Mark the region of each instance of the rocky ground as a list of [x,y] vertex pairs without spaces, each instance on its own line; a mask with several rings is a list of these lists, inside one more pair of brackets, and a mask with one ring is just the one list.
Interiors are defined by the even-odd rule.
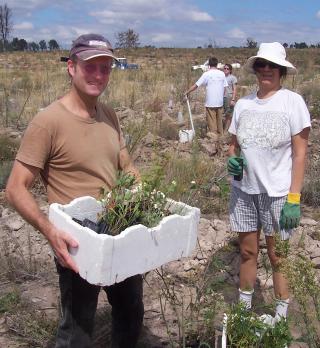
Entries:
[[[0,222],[2,227],[1,240],[1,261],[3,266],[5,257],[7,263],[4,267],[11,267],[16,274],[11,275],[15,282],[9,280],[0,282],[0,295],[18,288],[23,301],[28,304],[28,310],[39,315],[45,315],[46,319],[56,321],[59,315],[57,277],[54,269],[53,254],[45,239],[10,209],[2,206]],[[171,277],[174,281],[179,295],[188,299],[190,295],[190,288],[188,284],[188,279],[196,279],[200,281],[210,262],[217,257],[224,265],[215,269],[215,275],[219,280],[220,284],[225,283],[225,287],[220,287],[222,300],[229,303],[235,300],[238,280],[239,250],[236,241],[230,233],[227,219],[220,220],[213,217],[209,219],[203,217],[200,221],[198,246],[190,258],[172,262],[164,267],[165,277]],[[164,284],[158,274],[154,271],[145,275],[144,293],[145,303],[145,311],[144,328],[140,343],[141,347],[157,347],[170,346],[168,335],[168,329],[175,340],[178,335],[178,328],[176,314],[170,307],[170,299],[163,297],[163,301],[167,302],[167,307],[165,311],[166,322],[163,318],[159,300]],[[319,227],[319,223],[310,217],[311,213],[305,210],[305,216],[295,234],[293,244],[298,253],[302,253],[309,257],[317,269],[320,269],[320,241],[313,238]],[[22,343],[28,338],[32,343],[32,337],[23,337],[29,333],[20,330],[21,325],[15,315],[3,314],[0,318],[0,347],[34,347],[28,343]],[[101,293],[95,333],[95,342],[94,347],[105,347],[110,329],[107,319],[110,315],[110,309],[107,303],[105,295]],[[266,253],[265,245],[261,237],[261,256],[259,266],[256,296],[256,305],[260,302],[270,303],[272,299],[272,282],[270,277],[262,266],[262,258]],[[292,332],[298,340],[302,331],[292,322]],[[289,310],[294,317],[298,310],[294,301]],[[215,325],[219,327],[221,316],[221,310],[216,319]],[[297,343],[291,347],[307,347]],[[47,211],[47,205],[43,204],[42,210]],[[52,347],[50,341],[45,347]]]
[[[226,304],[234,302],[237,297],[239,250],[235,236],[230,233],[227,216],[222,215],[218,216],[213,213],[202,217],[199,226],[198,245],[191,257],[169,263],[159,272],[153,271],[145,275],[144,289],[145,309],[144,329],[139,346],[152,348],[170,346],[181,337],[180,315],[190,316],[190,303],[204,308],[208,297],[196,298],[196,293],[205,282],[206,275],[210,274],[210,281],[216,282],[214,303],[218,302],[212,326],[217,335],[221,334],[221,317]],[[9,293],[18,293],[20,297],[19,302],[19,312],[0,313],[0,347],[53,347],[54,334],[50,339],[40,334],[36,322],[51,323],[53,333],[59,316],[57,276],[55,270],[52,252],[45,239],[12,210],[4,201],[4,191],[0,195],[0,224],[1,228],[0,247],[0,297]],[[178,148],[181,155],[190,153],[190,144],[180,144],[177,140],[177,130],[182,127],[188,127],[187,123],[180,124],[172,118],[173,110],[161,114],[162,125],[166,131],[165,137],[148,133],[142,138],[134,152],[133,156],[138,166],[153,159],[154,153],[153,148],[156,142],[158,153],[164,153],[171,148]],[[300,227],[296,230],[291,247],[297,254],[304,255],[313,263],[319,280],[320,276],[320,246],[318,212],[304,205],[304,214]],[[267,310],[261,304],[272,304],[272,280],[265,266],[266,246],[262,235],[258,275],[254,304],[259,312]],[[94,338],[94,348],[108,346],[110,329],[109,325],[110,309],[104,293],[100,294]],[[228,141],[217,141],[215,135],[202,136],[199,142],[201,150],[210,157],[219,156],[224,161]],[[290,347],[307,347],[305,343],[299,342],[303,333],[299,324],[292,319],[291,331],[297,341]],[[176,299],[182,302],[182,311],[176,313],[172,295],[164,291],[166,284],[174,285]],[[43,211],[47,213],[48,207],[45,198],[40,189],[35,193]],[[299,318],[299,307],[293,298],[290,308],[290,314],[293,319]],[[197,105],[194,105],[195,123],[200,130],[203,123],[202,117],[197,115]],[[119,110],[122,121],[132,114],[132,110]],[[167,130],[166,122],[176,130],[171,137]],[[318,147],[312,147],[311,156],[318,156]],[[318,122],[314,128],[318,130]]]

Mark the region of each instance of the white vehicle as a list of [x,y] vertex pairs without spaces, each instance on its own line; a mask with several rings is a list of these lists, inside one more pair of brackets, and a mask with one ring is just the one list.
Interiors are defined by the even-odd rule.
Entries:
[[[198,65],[196,65],[192,66],[192,70],[196,70],[200,69],[204,72],[209,70],[209,68],[208,59],[204,64]],[[240,63],[232,63],[231,65],[233,68],[234,69],[241,68]],[[219,63],[218,62],[217,68],[219,69],[223,69],[224,65],[225,64]]]
[[139,69],[139,68],[138,64],[130,64],[128,63],[126,58],[118,58],[116,61],[115,59],[112,65],[112,68],[117,68],[122,70],[131,69]]

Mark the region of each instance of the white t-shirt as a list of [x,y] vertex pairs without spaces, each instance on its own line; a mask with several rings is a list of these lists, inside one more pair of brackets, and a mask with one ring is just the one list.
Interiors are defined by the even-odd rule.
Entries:
[[303,129],[311,126],[310,115],[303,98],[298,94],[283,88],[267,99],[259,99],[255,93],[241,99],[236,103],[229,132],[236,135],[239,144],[241,149],[241,153],[247,162],[247,166],[244,167],[243,178],[241,181],[233,181],[232,184],[248,194],[253,194],[266,193],[271,197],[280,197],[286,195],[289,191],[291,183],[292,159],[291,137],[301,132]]
[[205,107],[219,107],[223,106],[224,87],[227,87],[228,85],[225,75],[223,72],[217,69],[209,69],[208,71],[203,73],[202,75],[196,83],[197,86],[199,87],[203,85],[206,86],[206,98]]

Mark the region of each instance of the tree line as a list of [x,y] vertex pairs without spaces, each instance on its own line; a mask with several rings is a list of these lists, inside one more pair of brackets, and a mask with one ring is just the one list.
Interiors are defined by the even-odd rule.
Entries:
[[[320,48],[320,42],[316,44],[312,44],[308,45],[304,42],[296,42],[289,44],[285,42],[283,45],[286,48],[293,48],[297,49],[314,48]],[[257,48],[258,44],[253,38],[247,38],[247,39],[245,47],[248,48]]]
[[0,50],[3,51],[35,51],[33,52],[39,51],[56,50],[60,49],[58,42],[54,39],[49,40],[48,42],[44,40],[40,40],[39,42],[28,42],[24,39],[20,39],[16,37],[9,41],[1,42],[0,46]]

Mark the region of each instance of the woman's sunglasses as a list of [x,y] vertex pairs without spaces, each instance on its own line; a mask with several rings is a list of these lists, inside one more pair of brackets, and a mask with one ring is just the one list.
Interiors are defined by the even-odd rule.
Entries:
[[254,62],[253,69],[264,68],[267,66],[271,69],[280,69],[281,67],[281,66],[272,62],[264,60],[257,60]]

